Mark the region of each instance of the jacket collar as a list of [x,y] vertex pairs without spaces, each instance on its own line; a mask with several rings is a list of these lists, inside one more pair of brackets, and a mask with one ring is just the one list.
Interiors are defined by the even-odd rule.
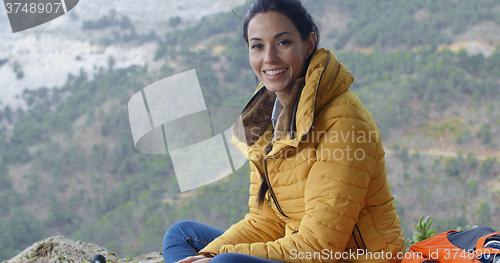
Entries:
[[[352,76],[330,50],[318,49],[314,54],[304,77],[297,80],[292,89],[291,101],[284,105],[273,132],[271,117],[276,95],[268,91],[261,82],[253,96],[241,112],[240,116],[232,127],[233,133],[231,140],[247,158],[252,158],[253,153],[260,155],[273,155],[290,146],[296,148],[302,137],[308,133],[313,126],[314,118],[330,100],[347,91],[353,80]],[[272,142],[272,150],[268,153],[262,150]]]

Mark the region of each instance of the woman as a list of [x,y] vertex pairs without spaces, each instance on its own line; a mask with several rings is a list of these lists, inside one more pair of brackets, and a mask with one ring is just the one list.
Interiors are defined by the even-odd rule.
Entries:
[[356,96],[348,89],[353,80],[352,76],[329,50],[317,49],[319,30],[299,0],[256,0],[249,9],[244,25],[244,36],[249,48],[249,59],[254,72],[262,82],[234,125],[231,140],[251,162],[250,212],[243,219],[224,232],[195,222],[183,221],[172,226],[165,235],[164,252],[165,262],[245,262],[310,262],[365,261],[400,262],[403,250],[404,242],[399,220],[386,176],[383,147],[377,126],[369,113]]

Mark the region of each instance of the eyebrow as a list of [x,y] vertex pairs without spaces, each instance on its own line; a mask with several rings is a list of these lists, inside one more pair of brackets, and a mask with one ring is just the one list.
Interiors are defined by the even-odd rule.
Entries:
[[[279,33],[273,36],[273,38],[277,38],[285,34],[293,35],[292,34],[292,33],[285,31],[280,33]],[[263,40],[260,38],[254,37],[249,40],[249,41],[254,40],[259,41]]]

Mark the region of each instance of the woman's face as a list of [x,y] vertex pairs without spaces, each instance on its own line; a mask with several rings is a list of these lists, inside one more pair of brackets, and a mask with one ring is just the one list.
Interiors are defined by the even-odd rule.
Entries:
[[311,32],[309,38],[304,41],[292,21],[286,16],[278,12],[270,11],[269,12],[256,14],[250,21],[248,25],[249,53],[249,60],[252,68],[257,76],[269,91],[276,93],[281,101],[282,94],[290,94],[295,81],[303,75],[304,71],[306,57],[311,56],[314,49],[314,34]]

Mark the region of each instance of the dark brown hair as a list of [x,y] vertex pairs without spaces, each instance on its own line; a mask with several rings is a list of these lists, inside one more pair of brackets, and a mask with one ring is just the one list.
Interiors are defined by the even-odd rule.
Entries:
[[[246,16],[243,27],[243,36],[248,46],[248,26],[251,19],[258,13],[265,13],[271,11],[273,11],[281,13],[288,17],[294,24],[304,41],[309,38],[310,32],[314,32],[316,39],[316,43],[313,52],[316,51],[320,38],[320,34],[318,25],[314,21],[306,9],[302,4],[300,0],[255,0],[250,7]],[[267,182],[263,176],[261,185],[258,192],[257,201],[260,208],[264,201],[266,193],[269,189]],[[305,61],[309,64],[310,57]]]

